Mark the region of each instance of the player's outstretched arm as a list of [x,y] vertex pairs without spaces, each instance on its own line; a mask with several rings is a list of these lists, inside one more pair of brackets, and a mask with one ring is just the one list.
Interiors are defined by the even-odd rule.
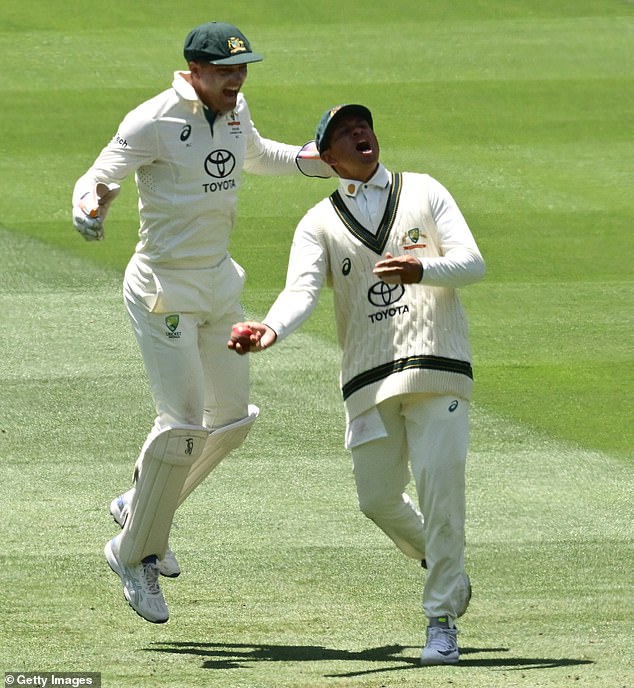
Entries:
[[231,336],[227,343],[227,347],[233,350],[241,356],[247,353],[261,351],[273,345],[277,338],[277,333],[271,328],[265,324],[255,321],[247,321],[237,323],[232,327]]

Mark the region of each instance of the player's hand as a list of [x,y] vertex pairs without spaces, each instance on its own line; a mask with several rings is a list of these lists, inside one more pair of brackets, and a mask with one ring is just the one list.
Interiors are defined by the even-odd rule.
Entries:
[[91,217],[79,206],[73,207],[73,225],[82,236],[88,241],[100,241],[104,239],[103,221],[100,216]]
[[97,240],[103,240],[104,236],[103,224],[111,203],[118,195],[121,187],[115,183],[108,184],[99,182],[89,191],[82,195],[78,203],[73,209],[73,224],[86,240],[92,241]]
[[421,262],[415,257],[408,255],[404,255],[395,257],[388,252],[384,258],[376,263],[373,270],[373,274],[387,284],[411,284],[420,282],[423,275],[423,268]]
[[277,338],[277,334],[274,330],[263,323],[252,321],[247,321],[234,324],[230,338],[227,343],[227,347],[233,350],[241,356],[247,353],[261,351],[273,345]]
[[329,178],[337,176],[331,167],[321,160],[315,141],[311,140],[302,147],[297,154],[296,159],[297,166],[301,173],[308,177]]

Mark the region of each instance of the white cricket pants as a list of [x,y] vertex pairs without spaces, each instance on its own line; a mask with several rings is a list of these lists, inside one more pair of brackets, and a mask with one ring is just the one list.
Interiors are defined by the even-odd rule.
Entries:
[[210,431],[244,419],[248,414],[249,386],[249,358],[240,356],[226,347],[233,323],[244,319],[239,301],[243,280],[241,271],[228,257],[216,267],[198,271],[162,272],[163,290],[160,312],[151,312],[143,293],[135,293],[135,265],[131,261],[124,285],[124,301],[144,362],[157,414],[152,429],[146,439],[135,468],[141,486],[145,475],[149,481],[157,480],[157,490],[164,496],[158,503],[154,496],[155,484],[135,492],[130,509],[130,522],[139,525],[132,531],[127,524],[123,532],[121,545],[130,556],[141,556],[150,547],[157,546],[155,553],[162,556],[161,543],[167,543],[175,510],[178,506],[181,492],[187,481],[187,472],[174,468],[167,478],[155,454],[151,450],[160,432],[181,426],[201,426]]
[[[124,289],[125,304],[143,359],[157,413],[153,433],[177,425],[201,425],[209,429],[215,429],[237,421],[248,415],[249,387],[249,364],[247,356],[240,356],[226,347],[232,325],[244,318],[238,295],[233,295],[229,301],[218,306],[215,311],[154,313],[149,311],[144,301],[129,290]],[[218,284],[218,293],[222,293],[222,285]]]
[[[425,558],[428,570],[423,595],[423,609],[428,618],[446,615],[456,618],[464,603],[465,471],[469,434],[468,420],[469,402],[455,397],[425,394],[407,394],[386,400],[377,406],[388,435],[351,449],[360,510],[386,533],[403,553],[418,560]],[[411,476],[415,479],[419,510],[405,492]]]

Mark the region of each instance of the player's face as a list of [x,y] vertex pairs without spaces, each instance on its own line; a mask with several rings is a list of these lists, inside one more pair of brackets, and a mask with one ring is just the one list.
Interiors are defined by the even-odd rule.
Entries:
[[356,179],[360,181],[366,181],[370,179],[376,170],[379,159],[379,144],[374,132],[367,121],[359,115],[344,115],[332,125],[334,126],[329,136],[329,146],[322,154],[322,159],[328,164],[335,168],[339,176],[349,179]]
[[228,112],[235,108],[238,94],[247,77],[247,64],[233,65],[216,65],[194,62],[190,62],[191,82],[200,100],[214,112],[220,114]]

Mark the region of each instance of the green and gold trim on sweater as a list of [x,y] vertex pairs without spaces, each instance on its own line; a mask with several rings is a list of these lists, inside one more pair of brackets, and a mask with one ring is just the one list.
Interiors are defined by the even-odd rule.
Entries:
[[364,227],[352,214],[345,204],[338,189],[329,197],[339,218],[348,230],[360,241],[366,246],[379,255],[382,254],[390,235],[395,219],[402,188],[402,173],[394,173],[386,207],[376,235]]
[[342,390],[344,400],[364,387],[380,381],[395,373],[416,369],[423,370],[431,370],[446,373],[454,373],[464,375],[473,381],[473,373],[471,363],[434,355],[414,355],[386,363],[361,373],[353,378],[343,385]]

